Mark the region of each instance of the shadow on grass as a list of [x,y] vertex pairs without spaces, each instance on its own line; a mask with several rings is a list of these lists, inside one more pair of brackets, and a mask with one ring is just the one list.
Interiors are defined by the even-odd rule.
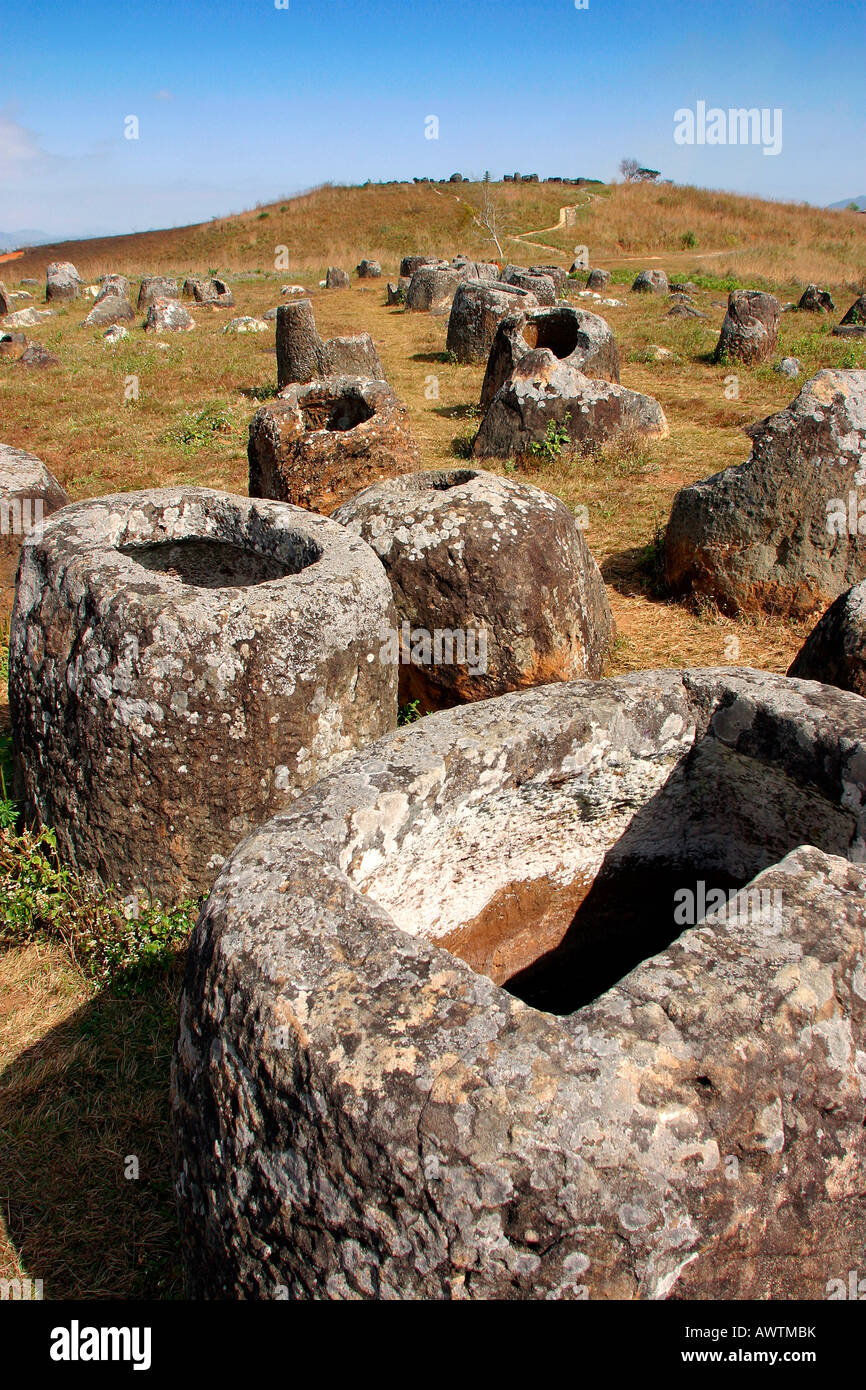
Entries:
[[434,352],[415,353],[410,356],[409,360],[424,363],[451,365],[455,365],[450,355],[444,351]]
[[[0,1073],[0,1195],[9,1236],[27,1277],[43,1279],[45,1299],[183,1298],[179,1239],[172,1182],[169,1119],[169,1076],[184,952],[178,952],[170,968],[123,997],[108,988],[25,1051]],[[138,1162],[138,1179],[127,1177],[133,1156]]]
[[605,584],[625,596],[640,596],[651,602],[668,603],[673,599],[665,580],[664,567],[664,532],[658,528],[654,537],[647,545],[626,549],[609,555],[600,566]]

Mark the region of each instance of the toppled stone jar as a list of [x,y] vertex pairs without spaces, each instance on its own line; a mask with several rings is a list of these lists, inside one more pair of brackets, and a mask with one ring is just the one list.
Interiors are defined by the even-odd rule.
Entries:
[[103,497],[66,508],[27,549],[19,577],[10,635],[10,704],[20,772],[29,812],[56,830],[62,855],[128,890],[145,889],[166,902],[208,890],[223,859],[241,838],[353,751],[396,725],[396,670],[380,659],[382,625],[394,623],[388,579],[371,549],[336,524],[287,506],[192,487]]
[[824,1298],[828,1279],[858,1266],[866,1237],[863,1144],[866,910],[866,703],[859,697],[761,672],[645,672],[621,680],[546,687],[430,716],[360,754],[240,847],[221,874],[195,931],[188,959],[173,1077],[177,1178],[188,1286],[193,1297],[460,1298]]

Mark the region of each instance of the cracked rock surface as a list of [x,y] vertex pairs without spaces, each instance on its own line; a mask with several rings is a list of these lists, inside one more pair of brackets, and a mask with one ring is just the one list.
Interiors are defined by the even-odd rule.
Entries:
[[[193,1297],[365,1299],[824,1298],[828,1279],[858,1266],[865,1240],[863,1115],[866,1092],[866,845],[866,707],[860,697],[762,672],[644,672],[621,680],[546,687],[433,715],[360,753],[239,847],[221,874],[198,923],[188,957],[172,1083],[179,1202],[189,1291]],[[547,985],[565,996],[543,1011],[516,997],[514,975],[541,950],[552,963]],[[674,922],[674,890],[697,880],[747,887]],[[631,914],[605,917],[599,893],[616,909],[618,883],[631,881]]]
[[394,622],[390,590],[380,564],[368,546],[327,520],[287,506],[196,488],[175,488],[105,497],[72,505],[45,526],[41,540],[25,548],[10,630],[10,710],[27,809],[56,830],[62,855],[128,890],[146,889],[167,903],[208,890],[223,859],[242,837],[356,749],[396,725],[396,671],[379,660],[381,625]]
[[347,377],[287,386],[274,401],[260,408],[250,424],[248,449],[250,495],[274,498],[326,513],[366,484],[413,467],[420,462],[418,446],[412,433],[408,408],[384,381]]
[[708,595],[726,612],[745,613],[767,610],[779,615],[805,616],[823,608],[866,575],[866,445],[866,371],[826,369],[809,380],[788,407],[751,427],[752,451],[747,461],[683,488],[674,499],[666,536],[666,575],[673,592]]
[[[606,380],[591,378],[567,360],[560,360],[548,347],[533,349],[521,356],[490,402],[473,444],[473,455],[481,460],[488,457],[517,458],[531,453],[534,444],[543,444],[548,438],[551,425],[557,426],[570,445],[597,445],[623,435],[642,435],[661,438],[668,434],[667,420],[657,400]],[[494,343],[491,358],[498,348]]]
[[839,597],[822,617],[807,639],[788,671],[789,676],[825,683],[866,697],[866,579]]
[[[614,624],[603,580],[578,524],[565,504],[543,490],[476,469],[460,469],[407,475],[368,487],[333,513],[333,518],[366,540],[383,562],[391,583],[400,622],[425,633],[456,633],[465,646],[464,660],[431,660],[422,643],[400,667],[400,703],[420,699],[424,708],[435,708],[553,681],[600,675],[614,636]],[[449,644],[439,653],[446,658],[454,652]]]

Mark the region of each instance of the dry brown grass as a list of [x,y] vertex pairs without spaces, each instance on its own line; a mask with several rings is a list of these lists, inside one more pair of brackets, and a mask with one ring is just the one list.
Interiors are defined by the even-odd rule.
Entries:
[[[168,1118],[168,1065],[174,1030],[176,975],[172,985],[164,981],[146,997],[118,999],[95,992],[77,973],[63,948],[35,944],[3,951],[0,962],[0,1277],[42,1279],[45,1298],[177,1297],[181,1287],[170,1168]],[[125,1177],[125,1160],[134,1154],[140,1163],[138,1180]]]
[[[519,475],[590,511],[587,537],[606,577],[619,632],[610,673],[660,666],[740,664],[784,672],[802,640],[805,629],[769,617],[751,625],[669,601],[657,587],[658,535],[679,486],[747,457],[750,443],[741,427],[787,404],[797,388],[767,368],[739,368],[740,399],[725,398],[726,370],[708,361],[724,312],[725,292],[709,283],[697,295],[704,321],[667,319],[664,301],[628,295],[634,259],[652,258],[684,279],[695,270],[765,276],[783,295],[813,279],[852,290],[864,285],[866,219],[689,190],[640,188],[578,189],[497,186],[506,236],[554,225],[563,202],[584,203],[575,227],[542,235],[566,254],[580,241],[589,245],[593,261],[620,268],[614,292],[627,306],[604,310],[619,340],[625,384],[658,397],[670,421],[669,439],[533,464]],[[47,1294],[177,1293],[177,1257],[167,1159],[167,1075],[176,981],[163,980],[154,994],[131,1004],[86,985],[60,949],[34,946],[0,956],[0,1217],[0,1275],[43,1277]],[[452,364],[444,356],[446,320],[385,307],[383,283],[321,293],[317,283],[328,261],[352,266],[366,253],[394,272],[400,254],[411,250],[490,255],[490,245],[472,223],[465,199],[479,199],[478,187],[324,190],[215,225],[34,251],[3,270],[8,284],[42,273],[48,259],[71,258],[88,278],[109,270],[190,273],[217,267],[232,278],[238,313],[258,313],[278,302],[280,284],[298,279],[309,287],[322,334],[371,331],[392,384],[410,408],[425,467],[453,466],[474,432],[482,369]],[[60,310],[35,336],[60,353],[61,369],[32,374],[0,359],[2,438],[41,456],[75,497],[185,481],[245,492],[247,423],[276,378],[272,337],[222,335],[229,314],[195,308],[196,332],[168,339],[164,352],[136,326],[120,349],[104,351],[100,335],[79,329],[88,305],[82,301]],[[780,350],[801,357],[808,375],[826,365],[866,366],[865,350],[829,336],[829,323],[790,313],[783,317]],[[144,1160],[138,1185],[122,1179],[122,1156],[132,1152]],[[292,270],[276,274],[270,269],[275,244],[290,246]],[[513,239],[507,253],[522,262],[550,258]],[[222,426],[213,432],[186,428],[206,407]],[[648,360],[650,343],[673,350],[672,363]],[[139,400],[124,404],[124,380],[139,377]],[[698,245],[683,251],[679,241],[691,229]]]
[[[860,214],[764,200],[691,187],[618,184],[577,188],[550,184],[492,184],[507,256],[517,261],[547,258],[514,238],[522,232],[556,226],[561,205],[577,207],[575,224],[539,237],[541,245],[558,249],[560,261],[570,261],[575,244],[588,245],[592,263],[614,266],[630,263],[635,257],[664,257],[672,267],[712,269],[714,273],[764,278],[785,287],[815,280],[854,293],[866,288],[866,217]],[[226,271],[272,271],[277,246],[289,248],[290,277],[296,272],[315,272],[318,279],[330,262],[352,269],[363,254],[380,260],[390,273],[408,251],[491,256],[491,239],[472,221],[485,196],[482,185],[399,184],[348,188],[327,186],[228,218],[193,226],[35,248],[3,269],[7,280],[43,275],[46,264],[53,259],[71,259],[87,279],[112,271],[134,276],[146,272],[181,273],[217,268]],[[682,244],[688,235],[695,239],[691,248]]]

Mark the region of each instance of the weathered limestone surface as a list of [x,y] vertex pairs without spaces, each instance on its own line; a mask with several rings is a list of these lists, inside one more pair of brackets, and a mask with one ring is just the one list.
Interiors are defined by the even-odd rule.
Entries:
[[318,511],[329,511],[370,482],[417,467],[421,458],[412,432],[408,409],[385,382],[350,376],[287,386],[275,400],[261,407],[251,421],[248,447],[250,496],[274,498]]
[[499,325],[507,315],[532,309],[539,305],[535,295],[515,285],[500,282],[469,279],[462,282],[458,288],[451,307],[446,340],[446,351],[453,353],[458,361],[463,363],[487,361]]
[[43,462],[37,456],[0,442],[0,608],[7,613],[22,541],[34,539],[39,535],[43,521],[70,501],[65,490]]
[[481,393],[481,407],[486,409],[522,357],[537,349],[547,348],[560,360],[589,376],[618,383],[620,379],[620,358],[614,334],[605,320],[596,314],[568,305],[526,310],[522,308],[501,321],[491,347]]
[[824,607],[866,574],[866,371],[827,370],[810,379],[789,407],[751,427],[752,453],[746,462],[681,489],[674,500],[666,538],[666,578],[675,592],[710,596],[724,610],[735,613],[764,610],[804,617]]
[[716,360],[732,359],[749,363],[763,361],[775,353],[778,343],[781,304],[774,296],[758,291],[735,290],[730,293],[727,310],[715,352]]
[[365,544],[327,520],[290,507],[193,487],[109,496],[71,506],[46,524],[41,540],[25,548],[10,631],[10,710],[27,810],[56,830],[62,856],[129,890],[143,889],[170,903],[208,890],[221,863],[239,840],[348,755],[396,724],[396,671],[379,660],[381,624],[394,621],[390,588],[378,560]]
[[141,280],[137,304],[139,310],[148,308],[158,299],[179,299],[179,290],[176,280],[161,276],[146,276]]
[[[866,1234],[864,1145],[866,704],[859,697],[759,672],[671,671],[539,689],[430,716],[358,755],[238,848],[218,880],[196,929],[188,957],[172,1086],[184,1258],[191,1296],[219,1298],[824,1299],[829,1279],[861,1265]],[[516,997],[513,970],[566,934],[572,946],[551,956],[557,1000],[542,1011]],[[685,924],[672,920],[676,891],[706,880],[751,890]],[[589,913],[601,894],[615,910],[620,883],[631,888],[629,921]]]
[[557,295],[556,283],[549,273],[534,274],[528,268],[514,265],[507,265],[503,271],[502,276],[503,281],[520,287],[533,294],[540,305],[545,306],[552,306],[556,303]]
[[81,290],[81,277],[72,263],[64,262],[53,262],[48,265],[46,272],[46,301],[68,301],[79,297]]
[[589,271],[586,283],[586,288],[592,291],[601,291],[606,289],[609,285],[611,281],[611,275],[610,271],[599,268],[594,268]]
[[836,599],[812,631],[788,671],[788,676],[822,682],[866,697],[866,579]]
[[118,274],[109,274],[102,279],[95,301],[96,305],[108,298],[130,299],[130,281],[125,277]]
[[324,341],[317,332],[311,301],[306,298],[278,307],[276,318],[276,344],[278,391],[293,383],[306,383],[334,377],[358,377],[384,381],[384,371],[370,335],[366,333],[352,337],[337,337]]
[[135,317],[135,312],[128,298],[116,294],[98,298],[90,312],[83,321],[80,327],[106,327],[111,325],[134,321]]
[[476,458],[496,457],[517,458],[529,454],[534,443],[545,441],[551,421],[559,425],[572,445],[599,444],[620,435],[643,435],[663,438],[669,431],[661,405],[654,399],[605,380],[592,379],[546,348],[532,350],[521,357],[490,403],[472,447]]
[[218,308],[227,308],[234,307],[234,294],[225,280],[218,278],[205,279],[190,277],[184,283],[182,291],[184,298],[192,299],[197,303]]
[[365,489],[334,512],[332,517],[369,542],[388,572],[400,621],[412,631],[459,633],[467,656],[460,660],[432,660],[422,640],[412,659],[401,663],[400,702],[419,698],[424,708],[436,708],[548,682],[600,675],[615,632],[603,579],[573,515],[563,502],[540,489],[476,469],[410,474]]
[[167,332],[185,332],[195,329],[195,321],[178,298],[160,297],[150,303],[147,313],[144,326],[145,331],[160,334]]
[[413,273],[406,294],[405,306],[409,311],[442,313],[449,308],[460,284],[465,278],[470,278],[462,267],[446,266],[421,267]]
[[659,295],[667,295],[669,291],[669,283],[665,271],[658,269],[648,269],[639,272],[631,287],[633,292],[642,293],[651,293]]

